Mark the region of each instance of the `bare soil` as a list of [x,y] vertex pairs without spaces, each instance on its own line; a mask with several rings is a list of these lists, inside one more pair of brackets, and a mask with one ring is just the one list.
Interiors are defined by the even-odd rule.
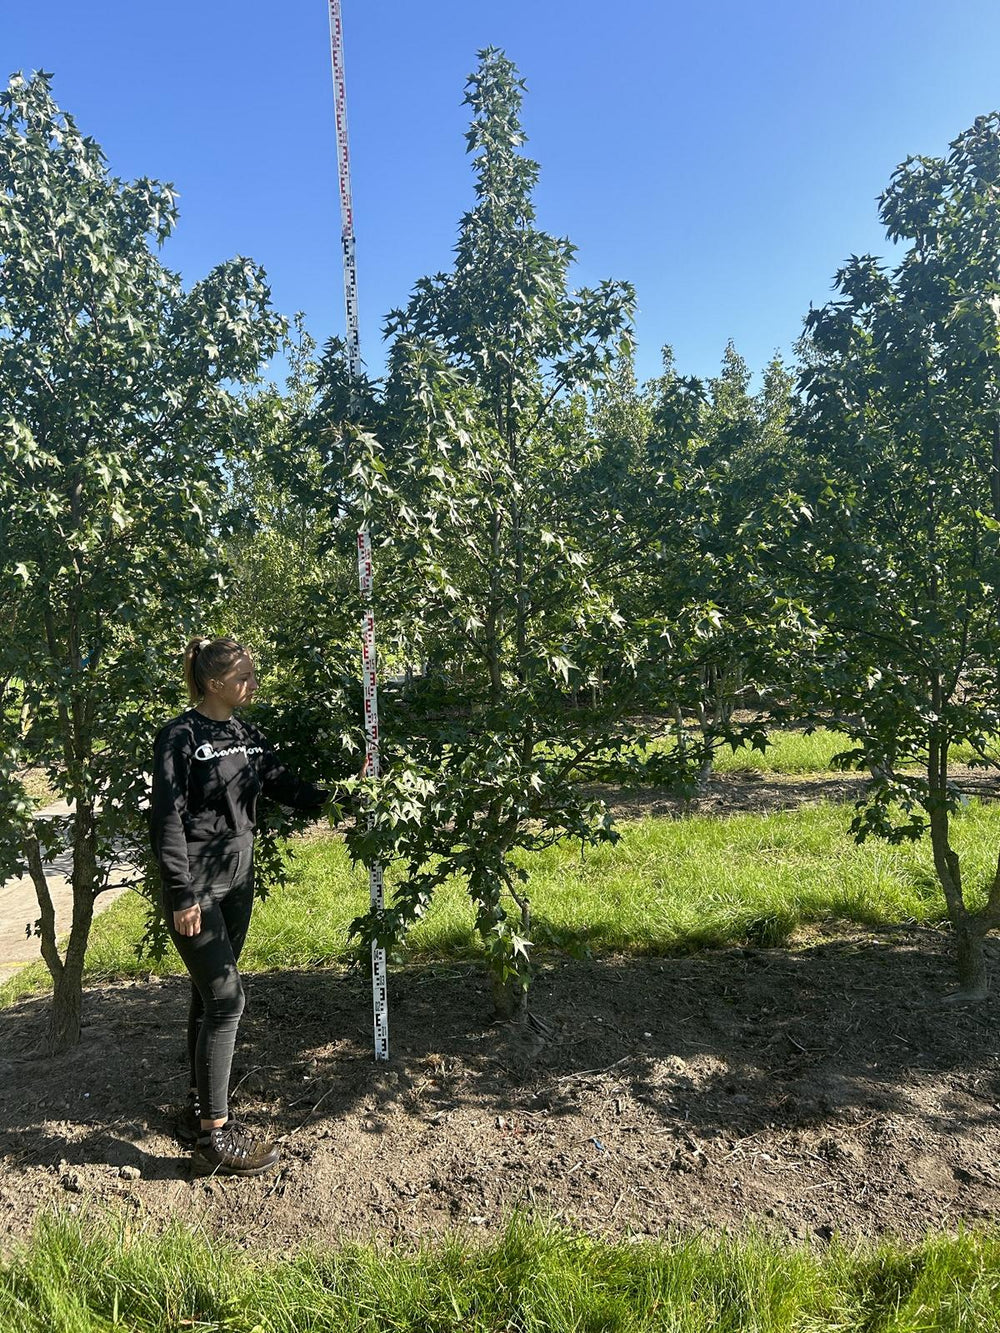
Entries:
[[890,1234],[905,1238],[994,1216],[1000,1208],[1000,1066],[996,998],[972,1008],[942,1004],[953,979],[947,937],[923,928],[814,935],[780,950],[730,949],[684,957],[551,961],[538,977],[532,1003],[547,1033],[492,1024],[485,980],[475,966],[409,968],[391,978],[392,1060],[377,1067],[371,1059],[370,988],[365,978],[328,970],[251,975],[236,1062],[237,1114],[285,1139],[280,1169],[257,1180],[194,1179],[188,1156],[172,1136],[172,1109],[186,1091],[182,1044],[187,984],[176,979],[91,987],[85,998],[85,1041],[69,1057],[32,1058],[45,1023],[45,1002],[31,999],[0,1015],[0,1246],[24,1236],[41,1209],[112,1206],[158,1225],[174,1218],[271,1253],[371,1233],[422,1237],[458,1225],[490,1232],[514,1206],[615,1236],[759,1223],[795,1237]]
[[[617,821],[651,816],[669,817],[689,813],[723,816],[742,813],[760,814],[827,802],[855,802],[862,799],[869,784],[868,776],[854,772],[802,774],[785,774],[752,770],[738,770],[713,774],[701,795],[687,802],[655,786],[626,787],[601,783],[587,784],[588,793],[595,799],[603,800]],[[1000,798],[1000,773],[962,765],[949,765],[949,779],[963,795],[987,800]]]

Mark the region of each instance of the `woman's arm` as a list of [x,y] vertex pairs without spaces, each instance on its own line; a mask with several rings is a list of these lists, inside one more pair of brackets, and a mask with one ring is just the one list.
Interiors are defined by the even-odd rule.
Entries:
[[153,849],[158,861],[165,899],[175,913],[183,913],[198,905],[192,886],[183,818],[187,808],[188,779],[190,767],[190,745],[183,732],[166,731],[159,734],[154,748],[150,818]]
[[306,813],[321,811],[330,794],[327,790],[297,777],[284,764],[268,740],[257,728],[245,722],[246,729],[251,732],[256,744],[263,749],[259,759],[258,772],[261,778],[263,794],[278,803]]

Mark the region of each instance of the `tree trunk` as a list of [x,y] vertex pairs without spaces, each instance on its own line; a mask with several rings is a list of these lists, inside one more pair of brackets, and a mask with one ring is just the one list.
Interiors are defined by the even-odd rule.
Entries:
[[525,1022],[528,1014],[527,993],[518,977],[509,978],[502,982],[495,974],[491,974],[492,996],[496,1020],[505,1021]]
[[677,740],[677,749],[683,755],[686,751],[689,739],[687,733],[684,723],[682,711],[679,703],[675,703],[673,710],[675,732]]
[[[522,958],[516,974],[501,980],[495,973],[491,974],[492,994],[496,1019],[524,1023],[528,1017],[528,988],[531,972],[530,964]],[[516,890],[512,876],[508,872],[504,876],[504,882],[520,910],[520,925],[523,938],[530,939],[531,919],[530,899]]]
[[697,790],[699,794],[704,792],[714,770],[716,748],[714,743],[720,732],[725,733],[730,725],[736,702],[736,696],[742,686],[742,670],[738,664],[733,667],[708,666],[702,676],[703,696],[698,706],[698,715],[703,741],[713,743],[706,753],[699,770],[697,781]]
[[62,972],[55,984],[47,1044],[52,1053],[67,1049],[79,1042],[82,1005],[82,982],[87,944],[93,917],[94,885],[78,888],[74,881],[74,894],[72,924]]
[[24,848],[30,875],[32,879],[39,907],[38,929],[40,938],[40,950],[55,985],[58,981],[64,967],[57,946],[54,907],[42,861],[41,850],[37,834],[25,839]]
[[[705,694],[711,671],[711,668],[702,673],[702,696],[697,705],[697,718],[703,744],[710,741],[713,724],[713,720],[705,706]],[[699,796],[703,794],[710,778],[714,767],[714,747],[707,748],[696,778],[696,792]]]
[[40,909],[41,951],[53,981],[52,1005],[44,1048],[49,1055],[61,1052],[77,1044],[80,1037],[82,1002],[82,981],[86,951],[92,922],[97,885],[96,834],[95,812],[92,803],[78,801],[74,818],[72,846],[73,866],[71,878],[73,893],[72,918],[65,958],[59,956],[54,910],[37,837],[28,838],[24,846]]
[[500,568],[501,530],[499,513],[494,509],[490,519],[492,566],[490,578],[490,591],[484,629],[487,664],[490,678],[491,701],[494,705],[501,701],[503,695],[500,656]]
[[82,958],[71,966],[67,963],[54,985],[48,1028],[44,1047],[46,1054],[59,1054],[77,1045],[80,1039],[82,1006]]
[[956,998],[974,1000],[984,999],[988,991],[988,978],[984,944],[985,940],[984,931],[974,915],[966,914],[965,918],[955,929],[957,965],[961,990]]
[[[985,923],[968,911],[964,902],[960,858],[950,844],[950,824],[947,803],[947,777],[948,743],[932,731],[929,742],[928,776],[929,780],[928,812],[934,864],[942,888],[955,938],[957,967],[961,989],[952,999],[965,1000],[980,1000],[986,996],[988,984],[984,946]],[[935,681],[933,701],[936,711],[940,710],[941,701],[938,685]]]

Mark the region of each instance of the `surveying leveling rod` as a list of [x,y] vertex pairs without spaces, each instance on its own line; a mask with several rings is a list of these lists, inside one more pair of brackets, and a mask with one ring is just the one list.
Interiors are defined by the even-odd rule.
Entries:
[[[358,381],[361,374],[355,247],[351,190],[340,0],[329,0],[329,10],[342,226],[342,241],[348,358],[352,376]],[[370,533],[364,526],[357,536],[359,584],[365,608],[362,621],[362,670],[368,777],[376,778],[380,775],[374,613],[372,609],[372,553]],[[387,1060],[389,1053],[386,955],[376,938],[372,940],[372,960],[374,1051],[376,1060]],[[374,862],[369,866],[370,902],[373,914],[382,913],[384,906],[384,881],[382,863]]]

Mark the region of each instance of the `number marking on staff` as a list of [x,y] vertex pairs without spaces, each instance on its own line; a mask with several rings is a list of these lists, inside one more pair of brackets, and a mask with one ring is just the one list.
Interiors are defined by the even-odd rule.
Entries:
[[[343,35],[340,0],[329,0],[329,12],[342,228],[342,247],[348,358],[352,376],[358,381],[361,376],[356,260],[343,51]],[[370,533],[363,527],[357,534],[359,582],[364,608],[362,623],[362,674],[368,775],[376,779],[380,774],[374,613],[372,609],[372,553]],[[372,956],[374,1051],[376,1060],[388,1060],[389,1054],[387,967],[385,949],[373,937]],[[384,868],[380,862],[369,865],[370,901],[372,913],[378,919],[384,910]]]

